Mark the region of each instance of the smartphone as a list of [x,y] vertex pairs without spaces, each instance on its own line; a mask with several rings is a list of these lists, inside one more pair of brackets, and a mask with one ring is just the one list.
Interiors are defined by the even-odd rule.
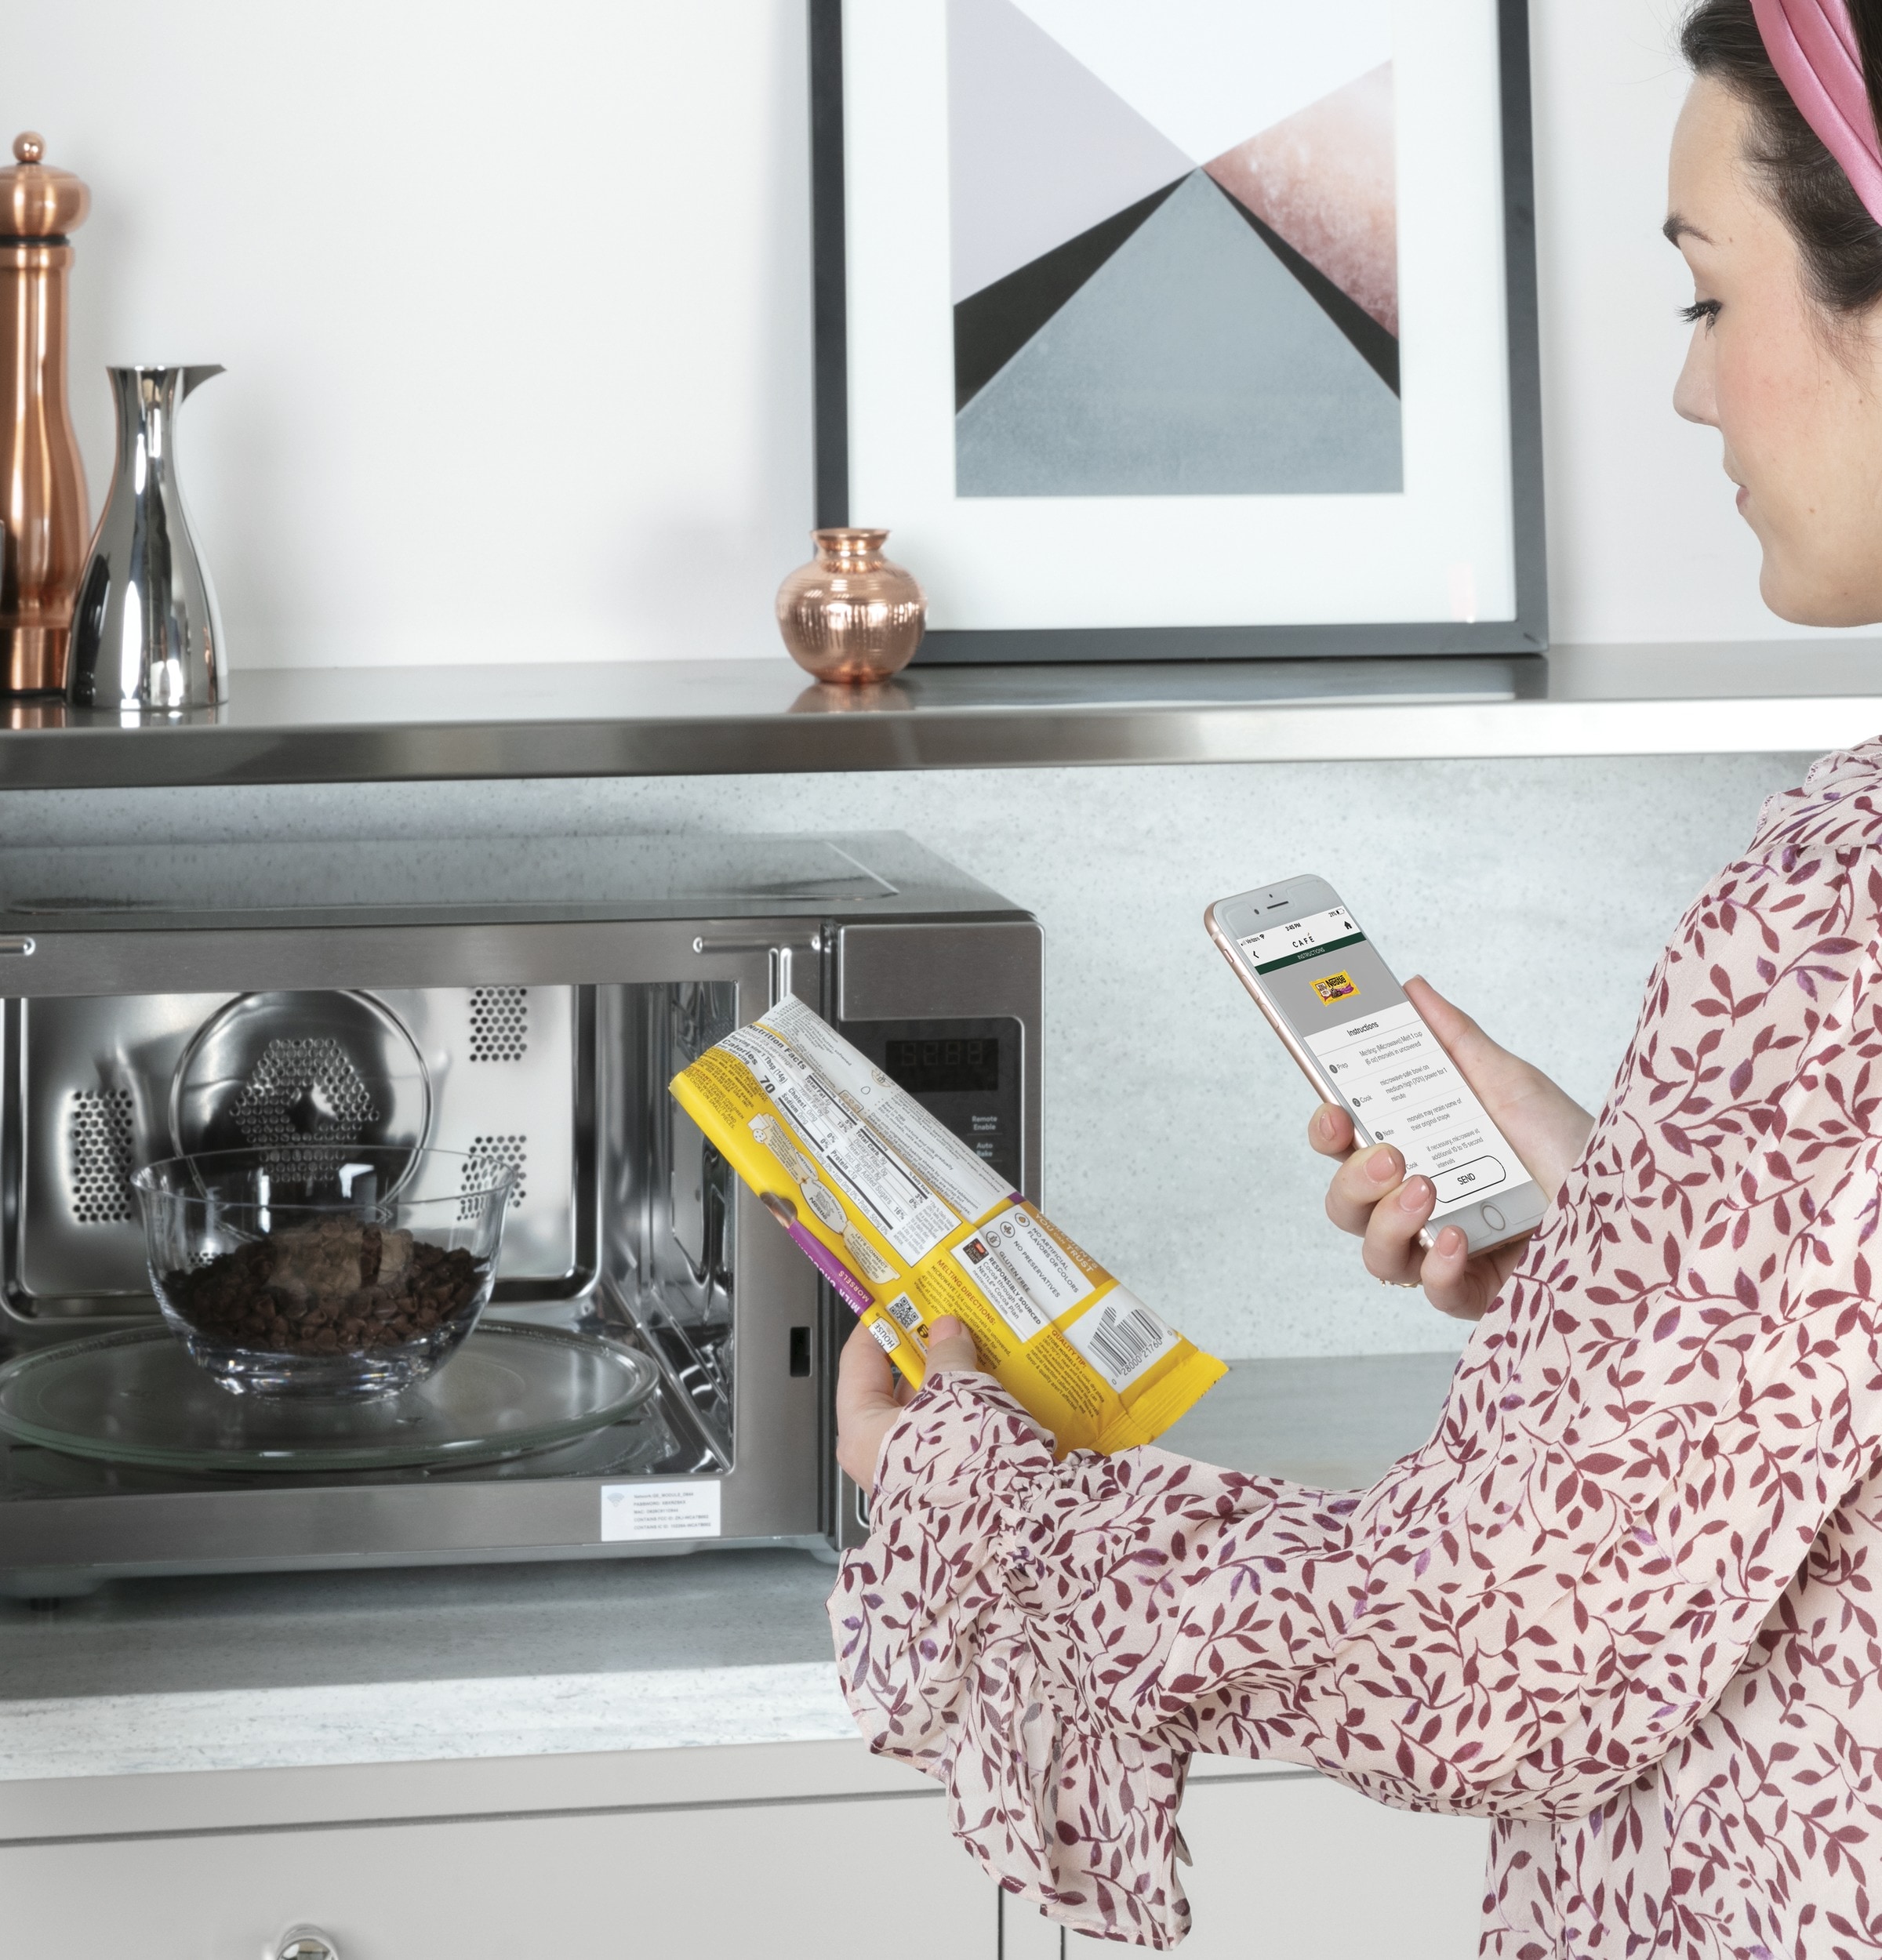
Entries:
[[1362,1145],[1389,1142],[1402,1152],[1409,1174],[1429,1177],[1437,1192],[1436,1207],[1419,1238],[1428,1250],[1444,1225],[1461,1226],[1474,1254],[1527,1234],[1540,1222],[1548,1201],[1332,887],[1320,878],[1303,876],[1216,901],[1204,914],[1208,931],[1321,1097],[1347,1109]]

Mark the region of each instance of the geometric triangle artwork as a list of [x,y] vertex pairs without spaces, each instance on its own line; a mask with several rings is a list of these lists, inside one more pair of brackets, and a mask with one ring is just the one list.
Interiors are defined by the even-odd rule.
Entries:
[[1375,70],[1205,165],[1211,177],[1344,291],[1390,335],[1398,333],[1393,96],[1390,64]]
[[1201,163],[1284,120],[1393,57],[1393,14],[1408,11],[1401,0],[1015,0],[1027,18],[1189,156]]
[[1399,492],[1403,485],[1401,420],[1397,398],[1232,200],[1200,169],[1185,180],[957,416],[957,494],[964,497],[1154,495]]
[[1401,390],[1397,337],[1315,263],[1301,253],[1220,183],[1212,169],[1208,173],[1233,208],[1293,275],[1396,396]]
[[1181,177],[957,303],[954,309],[956,409],[964,406],[1127,240],[1191,173],[1186,171]]
[[947,9],[952,299],[962,300],[1184,176],[1203,158],[1185,154],[1007,0],[950,0]]
[[[981,497],[1385,493],[1403,489],[1393,79],[1383,0],[1354,0],[1351,14],[1280,8],[1277,0],[1172,0],[1172,12],[1118,0],[947,0],[957,495]],[[1266,113],[1266,127],[1212,155],[1202,146],[1233,136],[1240,110]]]

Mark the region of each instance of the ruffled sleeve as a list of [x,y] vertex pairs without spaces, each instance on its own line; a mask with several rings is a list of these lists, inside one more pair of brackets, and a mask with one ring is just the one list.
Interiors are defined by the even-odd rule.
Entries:
[[[1146,1605],[1177,1603],[1172,1575],[1223,1523],[1292,1501],[1288,1541],[1300,1555],[1342,1544],[1350,1497],[1317,1504],[1307,1492],[1197,1465],[1154,1449],[1055,1460],[1043,1432],[989,1376],[950,1373],[916,1398],[885,1444],[868,1544],[846,1557],[830,1608],[845,1690],[871,1749],[925,1771],[947,1788],[954,1831],[999,1883],[1079,1931],[1159,1948],[1175,1945],[1189,1929],[1189,1908],[1175,1874],[1176,1823],[1194,1724],[1165,1719],[1164,1695],[1143,1693]],[[1121,1689],[1130,1712],[1121,1722],[1113,1695]]]

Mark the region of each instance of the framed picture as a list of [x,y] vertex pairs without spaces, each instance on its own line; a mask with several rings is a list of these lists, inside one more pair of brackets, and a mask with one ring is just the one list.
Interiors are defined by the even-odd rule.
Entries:
[[929,594],[928,662],[1540,652],[1546,632],[1525,0],[1357,0],[1304,6],[1276,0],[812,0],[818,522],[879,525]]

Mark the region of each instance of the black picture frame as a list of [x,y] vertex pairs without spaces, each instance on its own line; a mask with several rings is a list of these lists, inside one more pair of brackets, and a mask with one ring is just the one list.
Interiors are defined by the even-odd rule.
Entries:
[[[1481,622],[1046,629],[930,630],[916,656],[916,664],[948,665],[1542,654],[1549,644],[1528,0],[1498,0],[1502,138],[1514,619]],[[844,0],[808,0],[810,63],[815,418],[815,508],[819,527],[849,524],[849,424],[844,93]]]

